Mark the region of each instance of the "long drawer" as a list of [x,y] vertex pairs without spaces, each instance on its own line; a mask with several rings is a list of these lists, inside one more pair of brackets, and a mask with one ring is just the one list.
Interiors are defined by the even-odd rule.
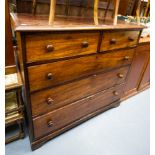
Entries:
[[26,50],[27,62],[32,62],[52,59],[56,59],[74,56],[79,55],[83,55],[92,53],[96,53],[97,51],[99,36],[99,32],[79,33],[76,32],[72,33],[58,33],[54,34],[54,33],[49,34],[43,33],[45,34],[39,33],[33,33],[26,36]]
[[104,90],[113,86],[117,84],[120,84],[124,82],[126,78],[129,69],[128,65],[127,67],[120,68],[106,73],[96,74],[86,78],[73,82],[60,86],[49,89],[35,93],[31,94],[31,99],[32,115],[35,116],[43,114],[66,105],[66,104],[71,103],[83,98]]
[[80,119],[85,116],[110,104],[115,101],[120,99],[120,97],[121,97],[124,85],[119,85],[119,86],[111,88],[111,89],[104,91],[98,93],[83,99],[68,105],[64,107],[49,113],[39,117],[37,117],[34,119],[33,120],[34,130],[34,134],[35,138],[38,138],[44,135],[62,128],[67,125],[68,125],[77,120]]
[[134,53],[134,49],[130,49],[126,50],[116,51],[104,54],[97,54],[89,56],[66,60],[57,62],[40,65],[34,66],[29,67],[28,70],[30,89],[31,92],[34,91],[53,86],[64,83],[65,82],[73,80],[90,75],[94,74],[98,72],[112,69],[118,67],[126,65],[131,64]]
[[134,46],[137,45],[139,35],[140,31],[115,31],[113,32],[104,32],[101,45],[101,51],[104,51],[118,49],[128,47]]

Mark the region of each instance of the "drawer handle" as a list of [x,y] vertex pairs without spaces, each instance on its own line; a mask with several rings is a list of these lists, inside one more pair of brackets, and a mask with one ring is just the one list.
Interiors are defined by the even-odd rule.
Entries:
[[116,96],[118,96],[119,93],[117,91],[113,91],[113,94]]
[[47,79],[51,80],[52,78],[53,80],[53,74],[52,73],[48,73],[47,75]]
[[134,38],[132,37],[128,37],[129,42],[130,41],[134,41]]
[[123,74],[119,73],[116,75],[120,78],[123,78],[125,76]]
[[54,100],[53,99],[49,97],[48,99],[47,97],[47,104],[49,105],[53,104]]
[[52,45],[47,45],[46,49],[47,49],[48,52],[52,52],[54,50],[54,46]]
[[116,39],[111,39],[110,42],[110,44],[116,44]]
[[83,42],[82,43],[82,48],[87,48],[89,45],[90,44],[86,41],[85,41]]
[[124,59],[125,60],[129,60],[131,58],[129,56],[125,56]]
[[53,124],[52,120],[51,120],[47,122],[48,127],[52,127],[53,125]]

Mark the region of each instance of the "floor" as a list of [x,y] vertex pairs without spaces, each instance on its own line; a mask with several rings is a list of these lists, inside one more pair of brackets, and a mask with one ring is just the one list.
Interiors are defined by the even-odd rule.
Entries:
[[24,140],[19,140],[12,143],[6,145],[6,155],[149,155],[149,98],[150,92],[147,90],[123,102],[120,107],[110,110],[104,113],[99,115],[77,127],[73,129],[50,141],[37,150],[32,152],[30,146],[28,135]]

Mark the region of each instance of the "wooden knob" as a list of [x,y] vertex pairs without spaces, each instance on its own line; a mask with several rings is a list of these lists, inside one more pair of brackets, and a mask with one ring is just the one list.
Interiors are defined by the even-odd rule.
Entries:
[[47,76],[47,77],[50,81],[53,77],[53,74],[52,73],[48,73]]
[[50,119],[47,123],[48,127],[52,127],[53,125],[52,119],[51,121]]
[[119,73],[116,75],[120,78],[123,78],[125,76],[123,74]]
[[46,49],[47,49],[48,52],[52,52],[54,50],[54,46],[52,45],[47,45]]
[[115,91],[112,93],[116,96],[118,96],[118,93],[119,92]]
[[132,37],[128,37],[129,42],[130,41],[134,41],[134,38]]
[[48,99],[47,97],[47,104],[49,105],[53,104],[54,100],[53,99],[49,97]]
[[110,42],[110,44],[116,44],[116,39],[111,39]]
[[89,45],[90,44],[86,41],[85,41],[83,42],[82,43],[82,48],[87,48]]
[[129,60],[131,58],[129,56],[125,56],[124,59],[125,60]]

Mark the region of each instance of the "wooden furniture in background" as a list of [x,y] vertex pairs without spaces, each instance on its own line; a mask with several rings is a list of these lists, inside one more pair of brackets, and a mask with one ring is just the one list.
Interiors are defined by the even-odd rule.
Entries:
[[20,13],[25,13],[40,14],[49,15],[49,24],[52,25],[54,24],[54,17],[57,16],[63,16],[67,18],[74,17],[80,18],[84,20],[86,19],[86,18],[90,20],[94,20],[95,24],[97,25],[99,21],[102,22],[103,22],[106,20],[113,20],[114,24],[115,23],[117,22],[117,16],[119,4],[119,0],[72,0],[47,0],[43,1],[43,0],[17,0],[17,12]]
[[134,8],[136,3],[137,3],[138,0],[120,0],[119,11],[118,13],[125,16],[128,15],[132,15],[132,12]]
[[6,0],[5,3],[5,66],[7,66],[7,69],[9,65],[14,71],[15,67],[15,63],[14,56],[13,47],[12,34],[11,27],[10,18],[9,7],[8,0]]
[[70,17],[69,19],[56,17],[53,26],[48,26],[49,16],[44,15],[44,16],[28,14],[19,14],[11,14],[13,26],[17,37],[19,61],[21,71],[24,83],[24,91],[26,99],[25,103],[27,110],[27,114],[29,122],[29,132],[32,150],[35,150],[49,140],[75,126],[104,111],[118,106],[123,95],[123,92],[126,81],[135,52],[135,48],[139,42],[140,33],[143,28],[143,26],[128,24],[121,21],[116,25],[102,25],[95,25],[93,20],[83,20]]
[[[23,105],[22,101],[21,92],[22,84],[20,76],[18,73],[14,73],[10,74],[6,74],[5,77],[5,126],[7,130],[9,126],[10,127],[13,127],[11,126],[17,125],[18,127],[18,132],[16,133],[13,132],[13,130],[10,137],[10,132],[8,137],[6,137],[6,141],[5,142],[6,144],[18,139],[23,138],[24,138],[25,134],[24,129],[24,122]],[[6,129],[6,135],[8,134]]]
[[150,0],[147,1],[143,0],[120,0],[119,13],[120,14],[126,16],[126,15],[131,16],[137,16],[136,12],[138,12],[139,17],[140,16],[144,16],[145,17],[149,16],[150,12],[149,14],[150,10]]
[[123,99],[125,99],[134,95],[148,88],[149,88],[150,82],[150,72],[149,68],[150,64],[150,38],[148,37],[144,38],[141,38],[139,43],[136,49],[135,55],[132,63],[130,71],[128,76],[127,81],[124,92],[125,92],[124,95]]

